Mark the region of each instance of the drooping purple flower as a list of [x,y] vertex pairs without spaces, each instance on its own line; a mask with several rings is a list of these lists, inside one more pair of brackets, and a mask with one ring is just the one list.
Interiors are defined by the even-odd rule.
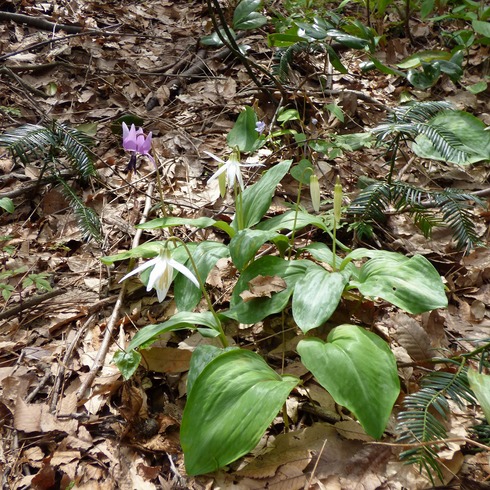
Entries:
[[135,156],[139,154],[147,157],[155,164],[153,157],[150,154],[152,143],[152,132],[149,132],[146,137],[141,127],[137,129],[133,123],[129,129],[125,122],[122,123],[123,137],[123,148],[127,151],[135,153],[131,158],[131,161],[135,163]]
[[266,124],[262,121],[258,121],[255,128],[259,135],[262,134],[266,127]]

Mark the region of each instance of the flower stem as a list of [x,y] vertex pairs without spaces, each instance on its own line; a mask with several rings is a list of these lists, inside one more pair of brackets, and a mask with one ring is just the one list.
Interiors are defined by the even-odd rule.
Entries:
[[228,346],[228,341],[222,327],[221,321],[218,315],[215,310],[210,297],[205,287],[204,282],[201,277],[197,268],[197,266],[191,253],[185,242],[178,238],[174,236],[170,238],[169,237],[169,241],[175,242],[179,242],[183,246],[186,251],[199,284],[209,309],[213,316],[214,317],[219,334],[219,338],[224,348]]

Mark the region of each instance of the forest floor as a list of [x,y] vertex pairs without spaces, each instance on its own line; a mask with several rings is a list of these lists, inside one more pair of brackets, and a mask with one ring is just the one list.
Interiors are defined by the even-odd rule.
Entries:
[[[217,185],[206,185],[217,166],[203,151],[223,156],[227,134],[245,105],[253,106],[267,124],[273,120],[276,108],[250,79],[242,64],[231,55],[216,56],[217,49],[201,47],[198,40],[212,30],[205,2],[172,1],[146,2],[118,1],[110,2],[16,2],[17,13],[49,20],[43,26],[10,16],[15,4],[0,2],[0,131],[6,131],[23,124],[54,120],[83,128],[95,135],[98,176],[83,187],[73,180],[84,200],[101,217],[103,236],[101,242],[83,240],[76,218],[58,185],[39,179],[42,168],[35,162],[24,164],[0,152],[0,197],[12,197],[16,212],[0,214],[0,273],[15,290],[0,306],[0,470],[3,488],[65,489],[70,488],[102,489],[230,488],[423,489],[431,485],[417,470],[398,461],[398,447],[374,444],[348,416],[337,428],[320,420],[319,416],[298,412],[291,431],[280,435],[277,422],[264,437],[256,454],[268,446],[275,449],[256,459],[251,456],[211,476],[186,478],[178,436],[179,420],[185,402],[185,379],[191,351],[203,338],[178,332],[166,337],[156,357],[130,381],[125,383],[111,358],[143,326],[164,321],[176,311],[171,295],[161,304],[136,281],[131,283],[115,325],[110,325],[120,288],[119,279],[127,272],[124,264],[107,269],[98,259],[130,249],[147,201],[152,205],[148,218],[158,217],[158,192],[148,195],[156,176],[151,163],[143,159],[136,172],[125,172],[130,156],[121,148],[120,117],[139,117],[146,132],[151,131],[166,203],[173,216],[231,218],[230,200],[221,199]],[[472,349],[469,340],[490,338],[490,251],[482,246],[465,256],[454,248],[449,232],[438,228],[430,240],[424,238],[405,215],[388,218],[368,246],[427,256],[445,278],[450,297],[450,307],[413,318],[381,304],[363,312],[363,324],[374,326],[399,349],[449,349],[454,352]],[[287,88],[290,99],[281,102],[299,110],[308,125],[315,119],[317,132],[343,134],[368,130],[386,118],[386,108],[398,105],[401,93],[407,91],[420,100],[446,100],[490,124],[489,90],[475,95],[444,78],[427,92],[416,91],[399,78],[374,72],[361,73],[358,53],[345,50],[341,56],[350,73],[333,76],[332,88],[324,92],[313,74],[323,66],[323,58],[299,57]],[[481,488],[490,477],[489,452],[475,452],[465,439],[476,414],[453,407],[450,425],[451,442],[441,454],[447,484],[452,480],[456,488]],[[335,175],[340,175],[347,196],[355,194],[358,177],[382,177],[387,170],[381,149],[373,148],[343,153],[333,160],[319,158],[323,199],[331,197]],[[423,164],[416,158],[399,163],[399,173],[418,183],[477,191],[489,188],[489,167],[482,164],[462,167]],[[278,360],[285,348],[273,321],[265,321],[252,329],[229,331],[236,341],[256,348]],[[389,57],[398,62],[416,49],[437,47],[439,39],[426,23],[413,23],[413,45],[402,35],[390,44]],[[206,281],[216,305],[226,305],[235,272],[221,260]],[[288,354],[289,367],[305,378],[303,387],[292,395],[292,405],[307,397],[337,410],[326,392],[301,370],[293,352]],[[477,83],[488,70],[489,47],[481,46],[469,53],[465,84]],[[251,46],[250,56],[268,69],[273,62],[264,31],[254,30],[240,41]],[[279,212],[297,200],[297,183],[285,178],[272,204]],[[90,374],[109,325],[110,345],[94,378]],[[22,282],[31,274],[43,274],[50,284],[51,293]],[[482,239],[487,242],[488,213],[474,211]],[[345,122],[329,116],[323,107],[333,102],[343,108]],[[286,150],[263,160],[267,167],[284,158],[302,158]],[[200,240],[213,232],[181,229],[182,238]],[[165,231],[145,231],[139,243],[161,237]],[[407,384],[417,385],[411,366],[402,370]],[[73,32],[53,30],[55,24],[76,26]],[[405,329],[411,339],[408,343],[399,332]],[[391,443],[390,428],[382,442]]]

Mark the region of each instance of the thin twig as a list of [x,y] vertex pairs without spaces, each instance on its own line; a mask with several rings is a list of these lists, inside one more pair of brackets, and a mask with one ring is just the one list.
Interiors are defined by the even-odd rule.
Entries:
[[66,351],[62,361],[61,361],[52,391],[53,395],[51,399],[50,406],[50,410],[52,413],[55,411],[61,391],[61,385],[64,378],[66,368],[75,348],[78,344],[83,335],[87,329],[93,322],[96,316],[95,314],[92,314],[80,328],[78,329],[76,334]]
[[23,302],[17,306],[5,311],[0,313],[0,321],[11,317],[17,315],[24,310],[31,308],[47,300],[62,294],[66,293],[66,289],[55,289],[57,290],[50,291],[44,294],[35,296]]
[[[122,286],[111,316],[106,327],[103,340],[101,345],[94,360],[91,370],[84,379],[77,393],[77,400],[85,399],[85,393],[91,386],[100,368],[104,365],[105,359],[109,349],[114,329],[117,321],[119,317],[119,313],[122,307],[125,296],[127,282],[125,281]],[[147,193],[144,210],[142,215],[141,224],[145,222],[149,214],[151,207],[151,203],[154,186],[154,184],[150,182]],[[136,232],[132,245],[132,249],[138,246],[143,231],[140,227]]]

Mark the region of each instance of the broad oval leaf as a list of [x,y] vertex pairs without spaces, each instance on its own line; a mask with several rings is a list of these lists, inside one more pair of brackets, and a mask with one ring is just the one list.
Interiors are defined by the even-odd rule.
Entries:
[[278,236],[278,233],[269,231],[253,230],[248,229],[237,232],[236,234],[229,243],[229,252],[234,265],[241,271],[255,256],[260,247],[266,242],[269,241]]
[[267,18],[256,11],[261,6],[261,0],[242,0],[237,6],[234,12],[233,21],[233,25],[236,30],[246,30],[260,27],[267,22]]
[[267,230],[272,230],[277,231],[285,229],[290,230],[298,230],[310,225],[314,226],[325,231],[329,232],[324,220],[320,217],[304,212],[289,211],[264,221],[258,224],[256,229]]
[[[250,324],[260,321],[268,316],[282,311],[286,306],[296,283],[300,279],[307,269],[309,262],[301,260],[288,261],[276,256],[265,256],[255,261],[241,274],[240,278],[235,286],[232,297],[229,311],[223,314],[228,317],[243,323]],[[267,276],[278,276],[284,279],[287,285],[285,290],[272,294],[271,297],[256,298],[246,302],[240,297],[240,293],[248,289],[249,285],[248,283],[258,275]]]
[[358,280],[351,281],[351,285],[357,288],[364,296],[381,298],[412,314],[418,314],[438,308],[446,308],[448,303],[441,277],[429,261],[422,256],[416,255],[410,258],[391,252],[378,253],[363,265],[359,273]]
[[225,352],[207,364],[195,381],[189,394],[183,415],[181,429],[181,442],[184,453],[186,470],[190,476],[212,472],[236,460],[254,448],[284,403],[292,389],[299,383],[299,379],[291,376],[280,376],[258,355],[252,352],[239,349]]
[[477,399],[480,404],[484,414],[487,422],[490,422],[490,375],[486,375],[478,372],[473,369],[469,369],[467,374],[469,382],[471,388],[475,394]]
[[252,108],[247,106],[239,115],[233,127],[227,135],[227,143],[232,148],[237,148],[242,152],[248,152],[253,151],[259,138],[259,134],[256,129],[257,117],[256,113]]
[[400,388],[395,357],[386,343],[378,336],[357,326],[345,324],[334,328],[329,335],[326,343],[316,338],[307,338],[300,341],[297,348],[303,363],[319,382],[332,396],[336,402],[352,411],[367,433],[373,437],[380,438],[385,430],[392,408],[398,396]]
[[127,349],[128,351],[136,349],[153,340],[164,333],[171,331],[185,329],[195,329],[197,324],[219,331],[219,328],[216,324],[217,321],[211,312],[207,311],[197,313],[189,312],[180,312],[171,317],[169,320],[160,324],[147,325],[137,332],[129,344]]
[[214,359],[225,352],[239,348],[234,346],[224,348],[220,348],[212,345],[203,344],[196,347],[192,354],[188,375],[187,380],[187,393],[191,392],[195,381],[207,365]]
[[293,295],[292,306],[293,317],[299,328],[305,333],[314,328],[319,326],[329,319],[336,309],[340,301],[344,288],[348,282],[349,274],[341,272],[333,272],[331,273],[320,267],[310,267],[304,276],[296,283]]

